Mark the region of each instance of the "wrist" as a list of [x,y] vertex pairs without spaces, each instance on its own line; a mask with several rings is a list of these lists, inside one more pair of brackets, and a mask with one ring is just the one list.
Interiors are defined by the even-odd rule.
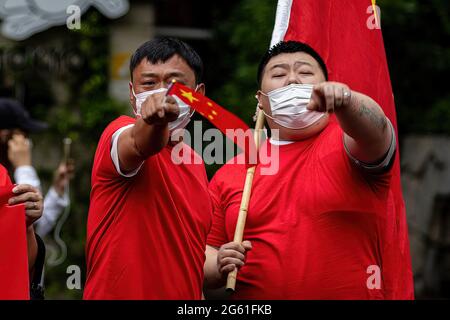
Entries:
[[23,160],[19,161],[13,161],[15,162],[11,161],[11,162],[15,168],[21,167],[24,166],[31,166],[31,160]]
[[35,234],[34,229],[33,223],[29,224],[31,225],[28,225],[26,229],[27,237]]
[[208,288],[213,289],[221,288],[222,287],[226,285],[227,279],[227,274],[221,273],[218,268],[213,274],[211,274],[208,280]]
[[348,88],[347,89],[343,89],[343,97],[342,104],[337,108],[335,110],[336,115],[339,116],[340,113],[344,113],[352,109],[355,104],[355,92]]
[[145,124],[154,128],[154,129],[161,130],[166,129],[164,128],[168,127],[168,122],[166,121],[154,121],[153,119],[149,118],[141,118],[144,122]]

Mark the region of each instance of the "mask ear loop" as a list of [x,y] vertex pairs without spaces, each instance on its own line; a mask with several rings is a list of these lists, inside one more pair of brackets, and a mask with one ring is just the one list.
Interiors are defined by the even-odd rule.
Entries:
[[[133,112],[136,117],[141,115],[140,114],[139,112],[138,114],[137,105],[133,106],[132,102],[130,100],[130,104],[132,108]],[[132,82],[130,81],[129,83],[131,87],[133,96],[135,99],[135,104],[137,100],[137,99]]]
[[[256,107],[255,113],[253,117],[253,120],[255,123],[257,118],[258,112],[263,112],[266,117],[271,119],[273,120],[274,118],[266,113],[259,102],[258,97],[259,96],[255,95],[255,99],[258,101]],[[260,91],[262,95],[268,96],[268,95],[261,91]],[[265,129],[265,126],[264,127]]]
[[260,108],[259,107],[260,105],[256,94],[255,96],[254,96],[257,101],[256,108],[255,107],[255,112],[252,118],[254,123],[255,121],[256,123],[258,113]]
[[[260,103],[259,102],[258,97],[259,96],[255,95],[255,98],[257,101],[255,112],[255,113],[253,116],[253,121],[256,122],[257,118],[259,112],[263,112],[265,116],[266,116],[270,118],[264,111]],[[265,139],[269,138],[268,137],[268,131],[265,124],[264,124],[262,129],[264,134]],[[260,92],[265,95],[262,91]]]

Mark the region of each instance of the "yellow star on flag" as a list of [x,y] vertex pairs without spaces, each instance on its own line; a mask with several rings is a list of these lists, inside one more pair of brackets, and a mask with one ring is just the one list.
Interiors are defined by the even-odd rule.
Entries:
[[200,101],[192,95],[192,92],[185,91],[181,89],[179,90],[183,93],[181,95],[186,98],[191,102],[189,103],[193,103],[193,101]]
[[214,110],[213,106],[214,107],[212,103],[208,101],[207,104],[208,106],[212,108],[211,113],[208,117],[212,120],[214,117],[218,115],[218,113]]

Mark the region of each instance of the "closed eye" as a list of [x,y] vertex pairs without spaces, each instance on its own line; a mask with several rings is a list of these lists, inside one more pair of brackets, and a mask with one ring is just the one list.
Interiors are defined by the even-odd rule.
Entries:
[[313,72],[309,70],[305,69],[302,70],[301,71],[300,69],[299,74],[304,75],[313,75]]

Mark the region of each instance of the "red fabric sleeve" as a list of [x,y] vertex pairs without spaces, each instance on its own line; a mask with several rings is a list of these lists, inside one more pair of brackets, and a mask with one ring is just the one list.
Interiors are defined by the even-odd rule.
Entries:
[[106,180],[122,177],[117,171],[112,160],[111,155],[111,151],[112,137],[115,132],[119,129],[135,122],[135,119],[126,116],[122,116],[110,123],[103,133],[100,139],[96,153],[92,180],[94,183],[98,179],[108,179]]
[[226,234],[225,221],[225,212],[222,205],[221,200],[221,193],[220,189],[218,185],[216,176],[215,175],[209,184],[209,191],[211,198],[213,206],[212,226],[207,238],[207,244],[214,247],[219,247],[224,244],[228,242]]
[[4,186],[11,183],[10,179],[6,170],[1,164],[0,167],[0,186]]

